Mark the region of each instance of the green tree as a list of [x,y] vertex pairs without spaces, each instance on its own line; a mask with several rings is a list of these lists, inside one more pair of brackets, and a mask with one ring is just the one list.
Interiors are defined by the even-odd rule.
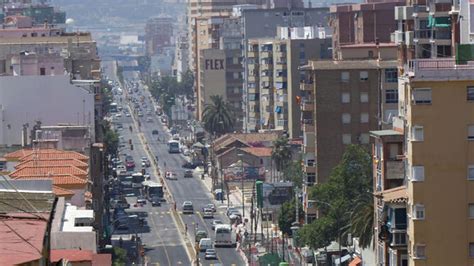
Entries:
[[276,170],[279,172],[283,171],[287,166],[290,163],[292,155],[288,141],[288,138],[285,136],[281,136],[273,142],[272,156],[272,160],[274,160],[276,166]]
[[203,116],[204,128],[209,132],[221,135],[232,131],[234,124],[234,118],[229,103],[224,101],[223,97],[218,95],[210,96],[211,103],[206,105],[203,111],[202,116]]
[[115,155],[117,153],[118,149],[119,139],[118,135],[115,131],[111,129],[110,123],[106,123],[104,126],[104,133],[105,131],[104,138],[104,143],[106,147],[106,153],[109,154]]
[[[278,218],[278,224],[281,231],[291,236],[292,234],[291,228],[292,224],[297,220],[295,220],[296,214],[296,200],[294,199],[286,202],[281,206],[280,210],[280,214]],[[299,220],[303,219],[304,217],[304,212],[302,204],[298,202],[299,211],[298,216],[299,214]]]
[[194,86],[194,76],[192,71],[188,70],[182,74],[182,78],[180,83],[179,81],[180,92],[188,97],[189,97],[193,96],[194,92],[193,88]]
[[114,266],[121,266],[126,264],[127,260],[127,252],[125,249],[118,247],[113,247],[112,255],[113,265]]
[[303,172],[302,165],[300,160],[296,161],[288,162],[287,166],[283,169],[283,175],[285,180],[293,182],[294,186],[298,188],[301,188],[303,183]]
[[[356,237],[371,239],[372,237],[371,233],[367,232],[366,227],[361,225],[360,215],[367,215],[359,210],[366,210],[361,204],[368,201],[362,201],[361,195],[369,194],[372,189],[372,175],[371,158],[368,152],[360,146],[354,145],[350,145],[346,149],[341,161],[333,170],[327,182],[313,187],[309,193],[309,197],[315,201],[321,214],[328,219],[323,220],[319,219],[314,221],[312,225],[305,225],[305,232],[318,229],[318,239],[309,238],[305,238],[306,242],[309,246],[321,248],[320,244],[329,242],[338,239],[341,233],[344,240],[347,234],[351,232]],[[373,219],[366,222],[373,226]]]
[[373,241],[374,225],[374,201],[371,193],[362,193],[359,197],[353,210],[350,217],[351,223],[350,231],[352,232],[353,236],[359,238],[359,246],[363,248],[367,248],[371,245]]

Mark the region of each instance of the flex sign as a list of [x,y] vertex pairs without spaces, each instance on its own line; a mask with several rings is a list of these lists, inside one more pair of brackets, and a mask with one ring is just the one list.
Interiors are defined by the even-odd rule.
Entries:
[[206,59],[205,62],[205,69],[208,70],[224,70],[224,59]]

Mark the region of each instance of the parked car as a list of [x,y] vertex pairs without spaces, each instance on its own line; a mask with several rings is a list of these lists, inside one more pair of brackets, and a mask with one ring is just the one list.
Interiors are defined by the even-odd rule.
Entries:
[[158,135],[159,133],[159,131],[155,129],[155,130],[152,131],[152,135]]

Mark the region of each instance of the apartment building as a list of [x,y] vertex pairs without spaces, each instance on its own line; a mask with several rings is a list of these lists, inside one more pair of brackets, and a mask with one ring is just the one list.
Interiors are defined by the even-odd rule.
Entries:
[[[346,145],[353,144],[360,144],[369,147],[369,131],[378,129],[385,124],[389,125],[392,119],[397,113],[397,103],[398,99],[397,86],[397,60],[362,60],[348,61],[310,61],[308,65],[302,68],[306,71],[306,83],[301,83],[301,119],[303,134],[303,155],[305,179],[304,193],[306,194],[311,186],[321,183],[326,182],[332,170],[339,162],[345,150]],[[313,203],[305,198],[305,206],[308,223],[317,217],[317,212]]]
[[176,76],[178,82],[181,82],[183,74],[188,71],[189,51],[187,35],[183,34],[177,37],[174,58],[172,67],[173,75]]
[[330,50],[331,40],[325,37],[324,28],[311,27],[293,28],[278,28],[278,38],[269,39],[250,39],[247,45],[249,49],[247,53],[246,69],[248,69],[246,86],[248,90],[248,121],[247,128],[251,131],[257,131],[261,129],[287,131],[290,138],[297,138],[301,136],[301,131],[299,102],[300,92],[299,84],[304,75],[298,68],[306,64],[309,59],[327,59],[331,57]]
[[145,50],[147,55],[151,56],[161,52],[163,48],[172,45],[173,27],[173,18],[169,17],[156,17],[148,19],[148,20],[145,26]]
[[394,18],[394,7],[404,5],[405,0],[367,0],[363,3],[357,4],[348,4],[334,5],[330,7],[330,24],[333,30],[332,34],[333,40],[333,58],[341,60],[341,47],[348,45],[370,43],[391,43],[391,34],[397,27],[397,23]]

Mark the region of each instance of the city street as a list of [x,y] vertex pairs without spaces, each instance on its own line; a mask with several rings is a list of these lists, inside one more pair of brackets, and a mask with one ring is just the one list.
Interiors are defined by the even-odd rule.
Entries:
[[[205,230],[210,238],[214,239],[214,232],[211,228],[213,219],[204,219],[202,215],[202,208],[211,203],[215,203],[217,210],[214,219],[219,219],[226,223],[230,223],[225,214],[225,209],[227,205],[214,201],[211,194],[199,178],[199,174],[195,173],[193,178],[183,178],[184,172],[182,165],[185,161],[185,155],[168,153],[167,141],[171,139],[170,131],[160,122],[159,117],[153,114],[151,122],[144,117],[139,117],[135,114],[130,117],[124,115],[116,120],[122,124],[123,128],[120,132],[122,142],[126,144],[121,153],[131,155],[138,165],[141,157],[148,156],[145,150],[147,144],[152,155],[157,157],[161,175],[170,170],[177,175],[177,180],[166,180],[170,193],[174,202],[163,203],[161,207],[152,207],[150,203],[144,206],[134,209],[135,197],[126,197],[132,206],[129,211],[137,211],[146,213],[147,221],[150,231],[139,235],[145,247],[145,261],[151,264],[170,265],[189,265],[192,261],[196,261],[194,257],[189,258],[185,248],[186,243],[194,243],[194,234],[196,230]],[[217,254],[217,260],[205,261],[204,252],[200,252],[199,260],[201,265],[244,265],[243,261],[235,248],[216,248]],[[171,210],[175,202],[181,221],[187,228],[187,236],[178,228],[173,218]],[[193,201],[195,214],[182,214],[181,207],[184,201]],[[141,94],[146,96],[145,104],[149,107],[153,106],[149,99],[149,92],[140,87]],[[153,181],[160,181],[150,166],[147,170]],[[127,72],[123,74],[125,78],[133,79],[138,76],[136,72]],[[123,108],[133,114],[133,106],[125,106],[125,98],[122,99]],[[130,138],[135,148],[131,152],[128,143]],[[152,130],[158,130],[158,135],[153,135]],[[139,164],[134,171],[141,171]],[[133,133],[128,129],[133,126]],[[110,63],[108,67],[113,68]]]

